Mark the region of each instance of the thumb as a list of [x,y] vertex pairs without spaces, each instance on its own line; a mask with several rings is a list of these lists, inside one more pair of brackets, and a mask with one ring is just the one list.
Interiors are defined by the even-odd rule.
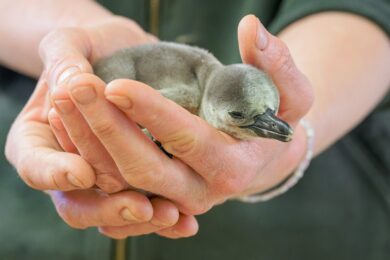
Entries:
[[92,67],[88,59],[91,54],[91,43],[87,33],[82,28],[61,28],[50,33],[44,37],[39,46],[39,52],[45,68],[47,72],[47,79],[50,91],[56,86],[70,78],[70,76],[79,73],[92,73]]
[[309,82],[296,66],[286,45],[278,38],[269,33],[260,22],[258,18],[253,15],[246,15],[240,22],[238,28],[238,38],[241,57],[244,63],[250,64],[266,72],[272,79],[279,90],[280,100],[279,116],[284,120],[294,125],[307,113],[313,102],[313,90]]

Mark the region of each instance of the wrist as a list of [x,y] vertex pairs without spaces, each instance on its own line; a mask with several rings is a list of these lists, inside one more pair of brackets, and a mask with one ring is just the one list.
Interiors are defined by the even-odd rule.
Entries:
[[244,192],[241,196],[246,196],[259,193],[269,193],[269,191],[279,189],[285,189],[281,186],[290,185],[286,182],[291,182],[291,178],[297,174],[297,170],[302,167],[303,163],[307,161],[306,158],[312,149],[308,142],[309,140],[307,129],[300,123],[295,129],[294,136],[291,142],[287,144],[281,144],[286,146],[281,148],[279,156],[275,157],[272,161],[263,168],[261,172],[254,181],[252,186]]
[[2,47],[0,50],[0,63],[6,67],[24,74],[34,77],[39,77],[42,71],[42,63],[37,51],[40,43],[45,36],[50,32],[57,29],[67,27],[79,27],[94,23],[114,15],[94,1],[68,0],[60,0],[56,1],[44,0],[30,0],[28,1],[4,1],[4,3],[9,3],[6,8],[1,8],[0,13],[3,21],[7,22],[0,24],[0,37],[2,41]]
[[69,78],[72,75],[81,71],[89,73],[93,72],[92,66],[95,62],[103,57],[108,56],[120,49],[147,42],[149,40],[144,32],[136,23],[129,19],[116,16],[111,16],[106,19],[100,20],[95,23],[77,27],[66,27],[58,29],[52,31],[44,37],[40,44],[40,50],[41,58],[48,72],[48,81],[51,88],[58,84],[61,80]]

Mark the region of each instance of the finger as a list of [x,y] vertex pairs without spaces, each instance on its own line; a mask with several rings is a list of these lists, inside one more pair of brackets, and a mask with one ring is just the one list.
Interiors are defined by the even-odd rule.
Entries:
[[198,224],[195,218],[196,217],[180,214],[179,218],[177,222],[174,226],[167,228],[156,227],[152,224],[148,223],[137,224],[133,224],[121,227],[100,227],[99,230],[101,233],[111,238],[118,239],[122,239],[131,236],[138,236],[147,234],[156,233],[162,236],[170,238],[178,238],[189,237],[195,235],[199,229]]
[[[106,97],[127,115],[127,117],[148,129],[155,138],[160,141],[166,151],[179,158],[187,164],[206,179],[209,184],[214,184],[219,189],[209,188],[210,192],[216,193],[231,194],[248,182],[253,176],[249,174],[243,175],[242,165],[248,168],[244,171],[256,174],[258,158],[248,156],[248,149],[242,149],[249,144],[246,142],[240,142],[208,125],[207,123],[178,105],[162,96],[155,90],[143,83],[129,80],[115,80],[108,85],[105,91]],[[240,163],[231,163],[236,161],[240,157]],[[259,157],[258,153],[252,156]]]
[[118,192],[119,191],[129,187],[128,183],[121,176],[115,163],[105,148],[93,133],[81,114],[76,108],[64,87],[58,87],[51,94],[53,105],[61,118],[60,120],[64,123],[66,131],[70,138],[72,143],[77,147],[78,152],[86,161],[90,163],[95,170],[96,176],[96,185],[104,191],[108,193]]
[[151,202],[153,206],[153,217],[148,223],[134,224],[123,226],[122,227],[108,226],[100,227],[99,230],[101,233],[112,238],[121,239],[130,236],[136,236],[140,235],[153,233],[164,228],[171,227],[176,224],[179,220],[179,212],[176,206],[171,202],[165,199],[161,198],[152,198]]
[[240,52],[243,62],[251,64],[267,72],[275,83],[278,88],[280,95],[280,106],[279,115],[285,120],[294,125],[299,121],[299,119],[307,113],[313,101],[313,91],[307,79],[296,66],[291,56],[287,46],[278,38],[269,33],[260,22],[258,18],[253,15],[247,15],[241,21],[238,27],[238,36]]
[[[95,179],[95,173],[88,163],[82,159],[79,155],[68,153],[58,151],[59,147],[51,147],[46,138],[52,139],[49,126],[34,126],[40,128],[47,127],[44,136],[35,135],[30,129],[23,133],[18,141],[20,144],[15,145],[15,150],[19,150],[16,162],[14,159],[10,159],[15,166],[21,178],[32,188],[42,190],[56,190],[67,191],[77,189],[84,189],[93,186]],[[12,154],[10,157],[15,158]]]
[[179,212],[176,206],[170,201],[166,199],[157,197],[150,200],[153,206],[154,212],[153,217],[150,222],[153,225],[157,227],[162,228],[170,227],[174,225],[178,222],[179,218]]
[[43,115],[43,108],[47,91],[47,86],[46,81],[41,78],[34,92],[29,101],[13,125],[7,138],[6,151],[6,157],[15,167],[19,175],[27,184],[33,188],[41,190],[70,190],[91,187],[95,181],[95,173],[88,163],[79,156],[75,154],[66,153],[62,152],[47,122],[47,114]]
[[188,237],[190,237],[196,235],[199,229],[199,226],[194,216],[182,215],[181,214],[178,222],[175,226],[157,231],[156,233],[160,235],[161,236],[173,239]]
[[124,115],[105,99],[104,94],[105,83],[92,74],[81,74],[74,77],[69,83],[68,90],[73,101],[75,103],[94,133],[99,139],[113,158],[121,173],[128,183],[132,186],[172,199],[176,202],[184,201],[183,194],[191,194],[193,199],[197,199],[203,193],[205,188],[203,183],[198,175],[193,174],[193,171],[183,164],[169,158],[149,139],[146,136],[133,121],[128,120]]
[[[119,49],[148,42],[154,42],[158,39],[142,31],[142,28],[133,21],[122,17],[116,16],[92,26],[85,27],[85,29],[79,28],[61,28],[53,31],[44,37],[39,47],[39,52],[44,64],[48,71],[50,89],[53,89],[56,85],[68,80],[74,74],[86,72],[91,73],[92,69],[91,64],[102,57],[107,56]],[[114,44],[106,39],[108,34],[112,39],[116,39]]]
[[92,189],[87,190],[83,190],[67,192],[51,191],[49,192],[57,211],[61,218],[70,226],[74,228],[81,229],[89,227],[104,226],[108,225],[115,226],[121,226],[136,223],[149,222],[153,215],[153,208],[148,198],[138,192],[132,191],[126,191],[114,194],[108,195],[98,190]]
[[55,135],[57,140],[64,151],[71,153],[78,153],[77,149],[71,140],[61,120],[61,119],[55,110],[55,109],[52,108],[49,112],[48,117],[49,122],[52,130]]
[[52,89],[62,82],[64,82],[73,75],[82,72],[92,72],[92,67],[87,59],[91,54],[92,46],[87,34],[83,29],[77,28],[62,28],[54,31],[45,36],[41,42],[39,48],[39,52],[42,60],[47,71],[48,81],[50,89]]

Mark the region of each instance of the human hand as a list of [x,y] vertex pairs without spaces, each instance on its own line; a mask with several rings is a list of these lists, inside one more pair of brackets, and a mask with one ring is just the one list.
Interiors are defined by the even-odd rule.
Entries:
[[195,218],[180,214],[176,206],[168,200],[156,197],[149,199],[143,194],[133,191],[125,191],[109,195],[96,189],[89,189],[95,183],[95,174],[93,168],[80,155],[64,152],[60,147],[51,131],[48,121],[48,113],[50,106],[48,95],[48,87],[44,75],[38,83],[35,91],[27,104],[14,123],[7,139],[5,156],[15,167],[23,181],[34,189],[46,190],[51,197],[58,213],[66,223],[72,227],[82,229],[89,227],[99,227],[100,231],[108,236],[115,238],[120,238],[156,232],[163,236],[174,238],[191,236],[197,232],[197,223]]
[[140,193],[133,191],[124,191],[109,195],[96,189],[87,189],[64,192],[58,191],[48,191],[59,215],[70,226],[77,229],[83,229],[91,227],[98,227],[100,233],[115,239],[121,239],[131,236],[136,236],[154,233],[170,238],[180,238],[192,236],[197,233],[198,225],[194,217],[180,214],[176,206],[168,200],[156,197],[149,199]]
[[[48,34],[42,41],[40,45],[40,52],[46,72],[46,79],[49,85],[50,90],[60,87],[62,83],[67,81],[73,75],[79,73],[92,73],[92,68],[91,64],[102,57],[109,55],[119,49],[156,40],[157,39],[142,30],[137,24],[126,18],[113,16],[105,20],[87,27],[64,28],[58,29]],[[71,132],[71,136],[66,135],[64,131],[56,131],[56,127],[61,130],[63,130],[61,122],[55,119],[55,110],[52,110],[49,115],[53,120],[50,120],[53,130],[56,134],[60,134],[64,133],[64,136],[58,136],[57,140],[65,151],[73,153],[80,153],[85,160],[90,163],[94,169],[97,176],[95,184],[104,191],[110,193],[125,189],[129,186],[123,179],[117,171],[111,171],[116,169],[114,163],[101,147],[101,145],[96,139],[89,142],[92,136],[87,136],[87,132],[81,131],[77,133]],[[70,109],[71,104],[67,104],[64,100],[61,107]],[[84,149],[86,145],[89,149]]]
[[[281,98],[279,117],[297,129],[293,141],[286,144],[263,139],[248,141],[239,141],[211,127],[205,122],[171,101],[164,98],[151,88],[139,82],[128,80],[119,80],[112,82],[107,86],[96,76],[89,74],[74,75],[66,84],[67,92],[55,91],[52,98],[62,102],[70,97],[80,112],[80,116],[69,121],[78,126],[85,119],[93,134],[102,144],[114,161],[125,180],[132,186],[168,198],[177,204],[181,212],[190,215],[201,214],[215,205],[235,196],[262,191],[274,186],[286,178],[291,173],[303,156],[305,148],[305,134],[297,124],[311,106],[313,96],[310,84],[294,64],[286,46],[278,39],[267,32],[253,15],[243,19],[239,27],[239,35],[240,51],[244,62],[250,63],[266,71],[278,86]],[[142,132],[137,125],[141,125],[148,129],[154,137],[161,142],[165,150],[175,157],[169,160]],[[265,38],[258,44],[259,34],[263,34]],[[121,111],[116,110],[110,102],[114,103]],[[62,113],[61,117],[68,116]]]
[[[127,201],[131,204],[132,198],[136,193],[123,192],[108,196],[95,190],[84,190],[86,191],[62,192],[50,192],[60,216],[72,227],[79,227],[99,226],[101,232],[111,237],[118,238],[156,232],[163,236],[174,238],[190,236],[196,233],[198,228],[195,218],[191,216],[180,215],[176,207],[166,199],[160,198],[153,198],[149,201],[144,199],[144,208],[148,205],[153,208],[153,216],[126,223],[118,214],[118,210],[101,207],[98,205],[116,205],[110,202],[121,199]],[[151,41],[157,41],[154,37],[144,32],[134,23],[126,19],[117,17],[92,27],[84,28],[60,29],[49,34],[42,42],[40,48],[41,55],[48,73],[46,78],[51,86],[61,91],[61,84],[69,79],[74,74],[85,72],[92,72],[91,64],[100,58],[109,55],[116,50]],[[69,117],[62,118],[66,123],[66,131],[61,120],[52,108],[47,116],[62,148],[68,152],[79,154],[90,163],[96,174],[96,185],[106,192],[112,193],[127,188],[128,184],[121,179],[115,164],[101,144],[84,126],[83,122],[76,126],[73,121],[68,122]],[[65,101],[60,102],[64,109],[72,109],[72,104]],[[72,114],[77,117],[77,110]],[[140,209],[140,204],[138,208],[134,206],[135,210]],[[87,217],[79,218],[80,214]],[[134,224],[138,222],[143,224]]]
[[77,189],[86,189],[92,187],[95,182],[95,174],[93,169],[83,158],[76,154],[67,153],[62,150],[55,138],[50,128],[47,117],[50,106],[50,102],[48,96],[48,87],[43,75],[38,82],[34,92],[27,103],[14,122],[9,132],[5,148],[5,154],[7,159],[16,169],[19,175],[24,182],[34,189],[45,190],[55,189],[65,191]]

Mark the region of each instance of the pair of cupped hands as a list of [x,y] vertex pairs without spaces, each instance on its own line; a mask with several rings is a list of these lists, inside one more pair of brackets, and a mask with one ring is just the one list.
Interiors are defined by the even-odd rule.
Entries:
[[[44,70],[33,94],[11,128],[6,145],[6,156],[15,167],[23,181],[33,188],[46,191],[50,196],[60,217],[71,227],[78,228],[98,227],[100,232],[112,238],[121,238],[151,233],[171,238],[189,237],[197,233],[198,225],[195,216],[206,212],[214,206],[232,198],[266,190],[278,184],[291,173],[303,157],[306,147],[306,139],[304,131],[297,123],[306,114],[312,103],[312,90],[308,81],[296,67],[285,44],[279,39],[267,32],[255,16],[250,15],[243,18],[238,27],[238,41],[243,62],[256,66],[269,74],[279,89],[281,101],[279,116],[295,128],[293,141],[286,143],[261,138],[254,140],[237,140],[217,130],[143,83],[126,79],[119,79],[106,84],[94,74],[91,64],[119,49],[157,40],[127,18],[115,17],[89,27],[62,28],[49,33],[41,42],[40,49]],[[138,125],[145,127],[174,158],[168,158],[142,131]],[[148,197],[143,191],[153,195]]]

